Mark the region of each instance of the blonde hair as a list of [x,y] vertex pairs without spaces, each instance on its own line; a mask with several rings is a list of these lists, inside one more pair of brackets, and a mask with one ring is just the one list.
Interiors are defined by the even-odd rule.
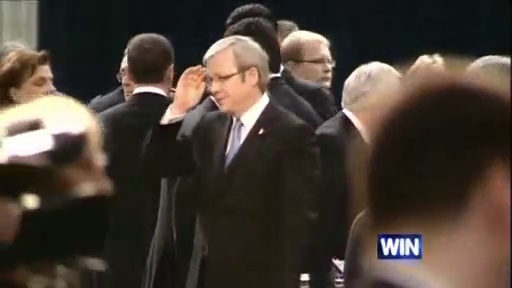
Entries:
[[314,32],[303,30],[299,30],[291,33],[281,42],[281,55],[283,63],[292,62],[302,60],[304,47],[305,44],[311,42],[318,42],[327,45],[330,49],[330,43],[328,39],[322,35]]

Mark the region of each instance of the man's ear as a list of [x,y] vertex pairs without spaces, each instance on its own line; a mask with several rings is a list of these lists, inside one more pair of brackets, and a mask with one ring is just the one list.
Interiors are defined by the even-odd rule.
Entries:
[[173,83],[174,75],[174,64],[171,64],[168,69],[166,75],[167,73],[167,78],[169,82],[170,83],[172,84]]

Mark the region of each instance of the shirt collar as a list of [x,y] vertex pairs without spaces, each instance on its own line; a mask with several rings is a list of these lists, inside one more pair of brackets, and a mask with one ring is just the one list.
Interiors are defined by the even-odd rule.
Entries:
[[134,94],[141,93],[150,93],[159,94],[163,96],[168,97],[168,94],[163,90],[159,88],[152,86],[141,86],[136,88],[135,88],[132,95]]
[[282,66],[281,64],[280,67],[279,73],[273,73],[269,75],[269,79],[271,79],[277,77],[281,77],[282,72],[284,68],[283,64]]
[[364,141],[368,144],[369,142],[369,135],[366,129],[362,123],[356,116],[356,115],[352,113],[352,112],[345,108],[342,111],[350,120],[354,125],[358,131],[361,135]]
[[267,94],[268,93],[264,93],[259,100],[240,117],[240,121],[242,122],[243,126],[249,128],[249,129],[253,127],[259,117],[269,102],[269,98]]

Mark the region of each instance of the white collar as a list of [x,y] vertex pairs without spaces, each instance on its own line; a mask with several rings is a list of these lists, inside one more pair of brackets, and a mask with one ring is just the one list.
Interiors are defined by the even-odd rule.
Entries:
[[221,108],[220,107],[218,103],[213,96],[209,96],[209,98],[213,101],[217,108]]
[[269,102],[269,98],[267,94],[268,93],[264,93],[258,101],[252,106],[240,117],[240,121],[241,121],[244,127],[251,129],[254,125],[265,108]]
[[269,79],[275,78],[276,77],[280,77],[283,70],[284,70],[284,66],[282,65],[280,65],[280,68],[279,73],[273,73],[269,75]]
[[151,86],[142,86],[135,88],[132,95],[139,93],[150,93],[159,94],[163,96],[168,97],[168,94],[163,90],[157,87]]
[[369,144],[369,135],[366,129],[362,123],[356,116],[356,115],[352,113],[352,112],[345,108],[343,108],[342,112],[347,116],[354,125],[361,135],[364,141],[368,144]]

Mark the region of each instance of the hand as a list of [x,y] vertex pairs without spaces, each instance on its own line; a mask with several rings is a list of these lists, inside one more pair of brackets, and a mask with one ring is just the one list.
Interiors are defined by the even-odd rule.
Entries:
[[445,63],[443,58],[438,54],[432,55],[423,55],[417,58],[417,59],[414,63],[409,69],[406,74],[407,75],[417,74],[418,73],[444,71],[445,69]]
[[191,108],[198,104],[204,92],[206,87],[205,81],[205,69],[201,66],[193,66],[195,67],[190,67],[185,70],[178,81],[175,92],[174,101],[172,107],[173,114],[180,115],[178,114],[183,114]]

